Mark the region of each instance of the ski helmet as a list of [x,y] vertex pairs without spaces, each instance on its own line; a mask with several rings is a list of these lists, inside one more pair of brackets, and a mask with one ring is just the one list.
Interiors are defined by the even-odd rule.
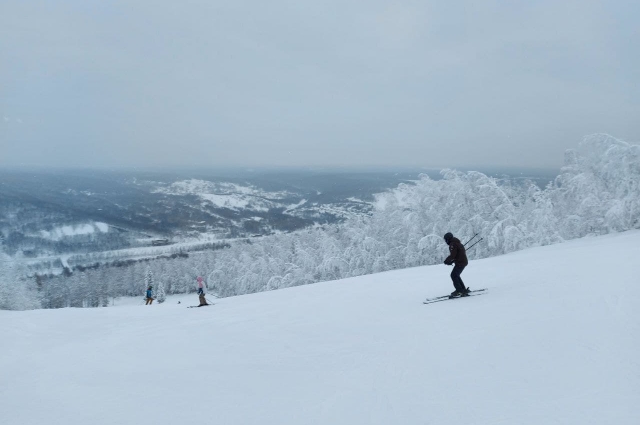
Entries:
[[447,244],[449,244],[453,237],[452,233],[448,232],[444,235],[444,239]]

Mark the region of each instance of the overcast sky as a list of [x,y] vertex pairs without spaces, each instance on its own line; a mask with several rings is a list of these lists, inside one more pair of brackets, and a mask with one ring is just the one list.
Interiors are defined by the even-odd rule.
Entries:
[[584,135],[602,131],[635,144],[640,140],[640,2],[624,1],[555,0],[509,1],[248,0],[154,1],[72,1],[0,0],[0,166],[18,165],[83,166],[280,166],[369,165],[451,167],[478,166],[559,167],[565,150],[576,146]]

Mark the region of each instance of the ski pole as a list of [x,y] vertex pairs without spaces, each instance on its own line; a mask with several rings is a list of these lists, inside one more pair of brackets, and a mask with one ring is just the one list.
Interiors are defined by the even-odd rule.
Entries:
[[473,235],[464,245],[465,246],[470,242],[477,236],[478,236],[479,233],[477,233]]
[[471,247],[466,248],[466,250],[468,250],[472,248],[477,244],[483,240],[483,238],[480,238],[480,239],[470,246]]

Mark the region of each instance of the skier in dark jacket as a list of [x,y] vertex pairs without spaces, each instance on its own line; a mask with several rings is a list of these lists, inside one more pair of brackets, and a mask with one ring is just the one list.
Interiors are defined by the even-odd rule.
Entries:
[[454,268],[450,275],[456,290],[451,293],[451,297],[467,296],[469,291],[466,287],[460,276],[461,273],[468,264],[466,253],[464,246],[459,239],[455,237],[449,232],[444,235],[444,241],[448,244],[450,253],[444,262],[447,265],[455,264]]

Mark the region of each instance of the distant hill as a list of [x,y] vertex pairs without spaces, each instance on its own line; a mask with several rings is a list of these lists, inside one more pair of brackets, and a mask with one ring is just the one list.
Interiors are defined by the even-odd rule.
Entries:
[[326,172],[304,171],[245,173],[241,176],[231,173],[221,176],[196,172],[189,176],[179,172],[69,171],[37,171],[3,170],[0,174],[0,233],[3,242],[1,248],[12,256],[19,250],[32,257],[71,253],[82,253],[153,245],[154,239],[169,239],[172,243],[202,238],[235,238],[293,231],[312,225],[338,222],[349,216],[369,213],[374,194],[418,177],[418,172]]

